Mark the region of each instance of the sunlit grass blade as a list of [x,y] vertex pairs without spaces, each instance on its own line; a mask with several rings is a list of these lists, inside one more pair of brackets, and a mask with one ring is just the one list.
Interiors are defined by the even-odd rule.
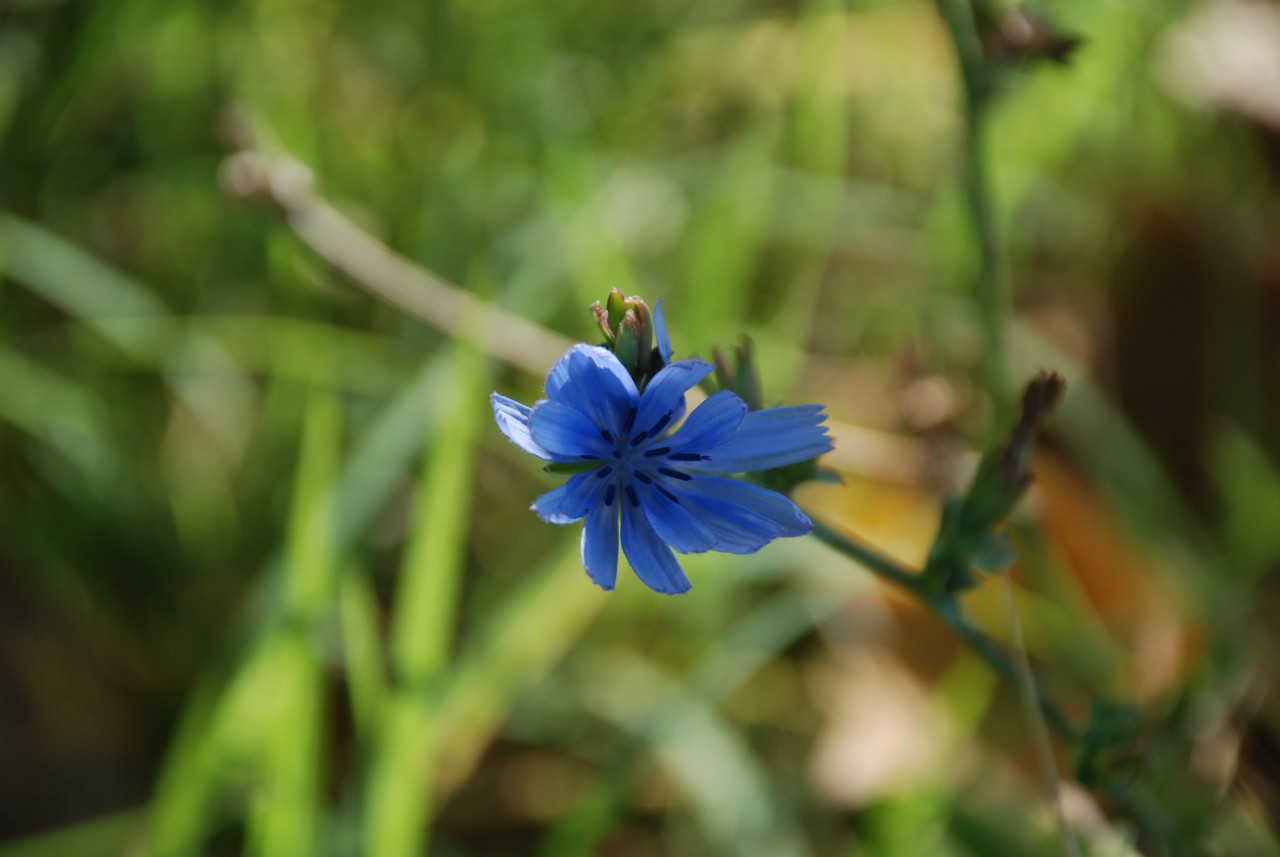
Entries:
[[397,681],[378,733],[366,796],[367,854],[371,857],[410,857],[421,853],[431,806],[431,774],[434,768],[434,711],[445,666],[450,658],[458,608],[458,592],[465,563],[464,548],[470,513],[471,482],[480,410],[486,400],[480,355],[468,346],[457,343],[450,357],[450,378],[433,402],[440,429],[424,460],[420,482],[417,512],[403,564],[391,627],[390,656]]
[[264,646],[274,679],[261,765],[261,780],[247,828],[249,852],[267,857],[308,857],[313,851],[322,823],[319,782],[323,752],[324,679],[319,633],[336,598],[332,534],[333,492],[340,452],[341,412],[337,400],[327,393],[313,393],[305,415],[302,447],[290,515],[285,577],[284,621],[277,625]]
[[431,680],[446,663],[452,643],[465,540],[470,514],[472,470],[481,406],[487,401],[479,356],[467,346],[457,344],[452,359],[452,378],[436,403],[441,427],[425,458],[416,515],[397,593],[391,640],[391,655],[399,676],[408,683],[418,684]]
[[246,853],[266,857],[310,857],[315,851],[322,825],[319,783],[325,750],[322,746],[324,682],[314,639],[302,627],[277,636],[266,644],[264,653],[272,680],[266,696],[258,702],[269,707],[269,720],[261,737],[261,754],[256,761],[262,767],[247,818]]
[[[198,852],[205,837],[218,822],[217,800],[228,786],[231,762],[257,754],[257,739],[250,734],[261,727],[253,700],[273,684],[261,668],[261,636],[274,620],[278,599],[268,590],[279,580],[266,579],[257,596],[247,599],[248,607],[237,625],[242,636],[256,641],[235,655],[236,664],[213,663],[190,698],[161,773],[150,814],[150,838],[158,853],[181,856]],[[368,527],[391,493],[423,441],[440,424],[434,412],[435,392],[445,380],[449,363],[439,358],[429,360],[410,383],[376,416],[362,434],[336,485],[331,535],[333,556],[341,556]]]
[[148,842],[154,853],[183,857],[204,853],[204,841],[222,820],[219,801],[236,765],[257,753],[257,739],[250,740],[259,726],[255,701],[259,693],[267,688],[259,665],[259,648],[252,648],[224,687],[212,671],[201,680],[189,697],[162,767],[148,815]]
[[281,598],[269,600],[263,624],[248,631],[257,635],[222,686],[216,670],[203,680],[184,714],[159,781],[150,815],[150,840],[156,852],[180,857],[202,853],[206,839],[222,820],[223,798],[236,784],[247,785],[253,806],[246,829],[250,852],[266,855],[310,855],[321,825],[319,783],[322,748],[324,681],[318,633],[332,606],[334,585],[332,532],[333,490],[339,455],[341,411],[334,397],[316,392],[307,407],[298,471],[295,477]]
[[343,575],[339,587],[339,606],[343,648],[343,657],[357,736],[362,745],[370,746],[375,737],[388,693],[387,680],[378,625],[378,609],[374,593],[361,570],[352,567]]
[[327,393],[312,393],[306,413],[301,454],[289,519],[286,584],[286,609],[290,619],[311,625],[323,618],[335,595],[334,550],[332,539],[334,508],[333,490],[339,465],[341,425],[341,411],[337,400]]

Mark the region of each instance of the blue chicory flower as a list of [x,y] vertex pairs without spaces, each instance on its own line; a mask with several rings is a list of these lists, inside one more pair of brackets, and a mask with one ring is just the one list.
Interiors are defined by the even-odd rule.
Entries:
[[694,359],[670,362],[671,353],[659,302],[654,316],[659,351],[665,364],[641,389],[611,350],[583,344],[574,346],[551,370],[546,383],[546,397],[531,408],[494,392],[492,399],[496,422],[505,435],[523,450],[546,461],[585,467],[565,484],[539,497],[531,507],[544,521],[559,525],[585,520],[581,544],[582,563],[593,582],[609,591],[616,583],[620,523],[622,549],[640,580],[657,593],[684,593],[691,586],[672,552],[697,553],[713,550],[739,554],[754,553],[775,538],[799,536],[811,531],[812,523],[790,499],[777,492],[718,475],[770,469],[812,459],[830,449],[821,406],[812,405],[749,411],[742,399],[728,390],[715,393],[694,410],[676,431],[671,428],[684,412],[684,394],[715,369],[710,363]]

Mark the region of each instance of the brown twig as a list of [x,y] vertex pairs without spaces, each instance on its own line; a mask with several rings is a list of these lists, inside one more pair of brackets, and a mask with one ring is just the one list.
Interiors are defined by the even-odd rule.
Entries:
[[401,256],[347,218],[316,193],[310,169],[287,155],[265,153],[258,145],[256,132],[244,116],[230,111],[223,125],[234,151],[222,167],[221,180],[225,192],[236,198],[265,200],[281,210],[294,232],[311,250],[364,289],[450,335],[466,339],[483,352],[538,376],[545,373],[573,342],[522,317],[496,307]]
[[[464,337],[483,352],[540,378],[573,343],[554,332],[486,302],[398,254],[343,215],[316,192],[312,171],[298,160],[260,143],[258,129],[243,112],[231,109],[223,117],[222,132],[231,151],[221,170],[221,186],[231,198],[264,201],[278,209],[299,238],[315,253],[363,289],[448,334]],[[905,485],[919,485],[938,466],[935,456],[922,442],[898,434],[834,420],[828,423],[837,448],[825,459],[828,467]],[[959,452],[948,468],[958,473],[973,470],[974,455]],[[689,392],[691,406],[697,404],[702,394],[697,388]]]

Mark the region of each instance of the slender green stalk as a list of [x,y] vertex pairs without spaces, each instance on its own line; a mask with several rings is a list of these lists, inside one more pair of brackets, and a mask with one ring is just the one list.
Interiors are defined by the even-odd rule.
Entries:
[[[994,407],[990,435],[1007,425],[1013,401],[1005,378],[1007,302],[1001,286],[994,212],[987,169],[986,146],[987,120],[991,89],[990,69],[985,60],[982,43],[971,3],[966,0],[934,0],[955,47],[963,85],[966,141],[963,169],[967,212],[978,256],[973,288],[987,346],[982,369],[983,383]],[[1062,815],[1061,801],[1056,788],[1056,769],[1045,738],[1046,722],[1060,733],[1070,737],[1071,729],[1059,711],[1040,693],[1023,647],[1016,611],[1011,601],[1010,609],[1018,658],[1012,662],[988,637],[970,626],[956,608],[939,611],[957,633],[1007,680],[1020,690],[1027,701],[1049,785],[1050,799],[1060,820],[1067,855],[1075,855],[1079,851]]]
[[1016,689],[1034,699],[1047,724],[1062,738],[1074,742],[1079,737],[1070,722],[1053,701],[1046,696],[1035,683],[1022,673],[1003,647],[988,635],[970,623],[957,609],[938,611],[940,616],[956,634],[1004,680]]
[[956,49],[963,86],[966,142],[963,168],[967,213],[978,254],[977,270],[974,275],[973,289],[987,346],[982,370],[984,385],[994,404],[992,426],[997,432],[1006,422],[1012,399],[1004,371],[1006,357],[1006,301],[1000,281],[994,208],[991,197],[986,155],[987,110],[991,91],[989,74],[984,61],[981,41],[970,3],[965,0],[935,0]]
[[1033,729],[1033,741],[1045,778],[1045,785],[1062,837],[1064,850],[1068,857],[1080,857],[1079,846],[1067,821],[1059,787],[1059,770],[1053,754],[1045,718],[1038,713],[1037,707],[1041,699],[1027,652],[1015,598],[1012,577],[1006,568],[1000,576],[1005,591],[1007,611],[1016,659],[1015,664],[1021,680],[1019,686]]
[[1002,680],[1035,700],[1049,727],[1064,739],[1074,742],[1078,735],[1066,717],[1052,700],[1045,696],[1034,683],[1030,681],[1000,644],[972,624],[964,617],[954,596],[948,593],[937,594],[925,585],[924,577],[874,549],[850,538],[815,520],[813,534],[838,551],[848,556],[878,576],[917,597],[934,611]]
[[291,508],[284,582],[284,621],[272,630],[259,653],[271,684],[269,692],[258,700],[269,710],[260,751],[261,783],[254,796],[256,810],[249,818],[246,833],[246,853],[274,857],[306,857],[314,852],[322,821],[320,780],[324,721],[324,677],[315,639],[334,600],[335,577],[332,544],[332,490],[338,467],[342,422],[340,402],[327,392],[314,391],[306,409],[301,453]]
[[457,611],[458,594],[465,565],[463,553],[470,512],[469,497],[483,377],[479,354],[463,342],[456,344],[453,356],[453,371],[447,391],[438,402],[441,429],[423,465],[416,519],[404,563],[390,635],[390,654],[394,683],[379,718],[366,799],[366,854],[376,857],[414,857],[425,852],[439,734],[437,715],[444,677],[451,658]]
[[404,564],[391,635],[391,657],[399,679],[410,686],[431,681],[448,660],[455,626],[457,591],[461,580],[462,550],[469,519],[470,477],[479,416],[477,391],[480,387],[478,356],[468,345],[456,345],[453,376],[445,401],[440,402],[444,426],[424,464],[416,520]]
[[388,685],[381,646],[377,600],[373,590],[362,569],[348,568],[342,576],[339,589],[339,617],[343,643],[343,649],[356,732],[360,742],[369,746],[377,739],[380,714],[384,709],[388,695]]
[[331,534],[333,527],[333,489],[340,456],[341,412],[338,400],[327,393],[314,392],[307,408],[300,459],[289,523],[285,586],[286,609],[290,619],[312,626],[321,621],[334,599],[336,579]]
[[[1007,301],[1000,284],[995,219],[987,171],[986,140],[988,109],[992,89],[990,72],[970,0],[935,0],[956,49],[963,84],[965,125],[967,136],[964,169],[966,200],[971,227],[978,252],[978,264],[973,287],[987,345],[983,367],[984,383],[994,407],[989,437],[1008,424],[1013,401],[1005,376]],[[1066,855],[1074,857],[1079,851],[1065,818],[1056,785],[1057,771],[1044,739],[1045,721],[1059,732],[1071,733],[1065,720],[1039,691],[1023,645],[1015,607],[1010,603],[1018,661],[1011,662],[1001,654],[1001,674],[1019,688],[1026,698],[1041,755],[1047,760],[1045,773],[1049,783],[1049,797],[1060,824]],[[949,612],[954,620],[951,626],[977,650],[993,645],[988,638],[968,626],[958,610]],[[996,661],[988,657],[988,662],[995,666]]]
[[839,533],[818,520],[813,520],[813,534],[837,550],[853,559],[874,573],[922,599],[927,600],[923,579],[916,573],[908,570],[902,565],[878,552],[873,548]]

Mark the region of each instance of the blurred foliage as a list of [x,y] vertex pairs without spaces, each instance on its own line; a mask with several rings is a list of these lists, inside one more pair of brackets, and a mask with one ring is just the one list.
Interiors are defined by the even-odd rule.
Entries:
[[[1023,711],[930,613],[882,590],[850,561],[806,538],[753,555],[688,557],[693,592],[677,600],[594,590],[578,567],[577,534],[538,524],[526,506],[551,485],[490,427],[482,405],[493,387],[530,402],[541,386],[385,304],[327,266],[274,209],[223,193],[230,119],[249,120],[266,150],[289,152],[311,168],[326,199],[398,252],[489,301],[579,340],[594,338],[587,306],[612,289],[662,299],[680,357],[752,338],[765,403],[823,401],[834,417],[841,485],[806,486],[802,505],[920,566],[968,444],[988,435],[993,406],[974,379],[984,353],[982,314],[961,274],[975,265],[958,176],[964,135],[955,58],[934,4],[872,0],[773,2],[211,2],[11,0],[0,2],[0,856],[124,854],[600,855],[981,855],[1059,853]],[[987,129],[1003,274],[1013,299],[1007,378],[1052,366],[1070,382],[1035,489],[1012,526],[1020,609],[1039,678],[1083,731],[1082,747],[1061,745],[1068,813],[1088,854],[1280,854],[1280,709],[1273,699],[1280,501],[1280,120],[1221,97],[1187,102],[1169,67],[1195,75],[1196,10],[1245,0],[1044,3],[1021,9],[979,3],[985,49],[1002,70]],[[993,635],[1006,633],[999,592],[979,585],[965,605]]]

